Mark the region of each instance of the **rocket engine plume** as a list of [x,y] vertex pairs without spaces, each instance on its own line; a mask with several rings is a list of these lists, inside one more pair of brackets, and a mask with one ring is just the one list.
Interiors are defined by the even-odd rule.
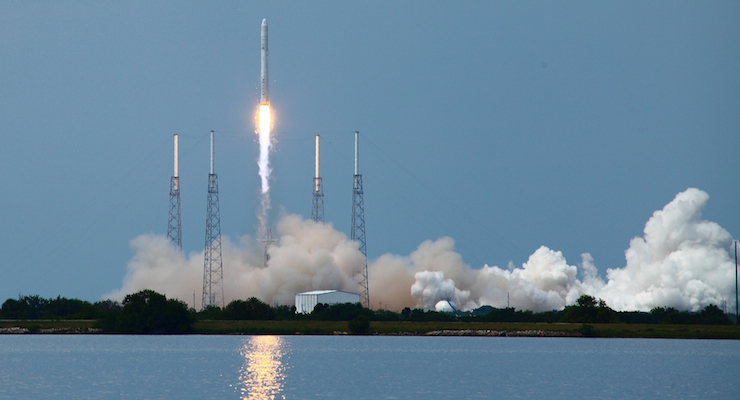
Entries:
[[260,81],[261,87],[260,104],[258,118],[258,130],[260,149],[260,153],[258,161],[259,173],[261,180],[261,209],[258,215],[260,223],[258,234],[262,237],[266,236],[267,228],[267,214],[270,208],[269,181],[271,170],[269,163],[269,156],[271,144],[271,114],[269,102],[268,55],[268,29],[266,19],[263,19],[261,26],[261,72]]

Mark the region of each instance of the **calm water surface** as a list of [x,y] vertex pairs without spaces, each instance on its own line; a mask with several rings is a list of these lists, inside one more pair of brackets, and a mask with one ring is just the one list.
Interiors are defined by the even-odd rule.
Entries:
[[560,399],[589,398],[607,399],[663,398],[736,399],[740,390],[740,341],[627,339],[432,337],[270,336],[119,336],[97,335],[4,335],[0,337],[0,399],[395,399],[477,399],[538,398]]

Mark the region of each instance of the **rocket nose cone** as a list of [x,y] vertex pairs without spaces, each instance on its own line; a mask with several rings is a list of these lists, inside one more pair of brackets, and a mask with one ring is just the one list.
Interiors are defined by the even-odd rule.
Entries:
[[262,26],[267,26],[267,22],[266,19],[263,19],[262,24]]

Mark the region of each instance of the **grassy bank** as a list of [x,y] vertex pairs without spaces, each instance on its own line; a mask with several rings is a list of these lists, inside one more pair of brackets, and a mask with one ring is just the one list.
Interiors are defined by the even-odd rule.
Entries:
[[[580,335],[616,338],[686,338],[709,339],[740,339],[740,326],[728,325],[682,325],[660,324],[590,324],[584,329],[584,324],[558,323],[505,323],[483,322],[393,322],[373,321],[370,326],[371,334],[390,335],[423,335],[437,331],[470,331],[471,335],[482,334],[486,331],[505,332],[511,333],[528,331],[539,332],[559,332],[571,335]],[[193,334],[264,334],[287,335],[301,334],[312,335],[328,335],[347,332],[347,322],[339,321],[291,321],[207,320],[195,322]],[[94,329],[95,320],[0,320],[0,329],[17,327],[32,333],[96,333]]]
[[[598,337],[625,338],[691,338],[714,339],[740,339],[740,326],[712,325],[629,324],[591,324],[591,328],[584,329],[584,324],[558,323],[504,323],[482,322],[395,322],[373,321],[370,326],[371,334],[392,335],[423,335],[437,331],[460,331],[464,330],[481,331],[516,332],[529,331],[562,332],[571,335],[579,335],[584,333]],[[347,322],[317,321],[198,321],[195,325],[195,332],[203,334],[332,334],[348,331]]]

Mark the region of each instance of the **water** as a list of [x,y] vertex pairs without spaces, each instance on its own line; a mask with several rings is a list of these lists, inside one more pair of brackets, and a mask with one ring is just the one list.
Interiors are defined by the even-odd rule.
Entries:
[[442,337],[264,336],[119,336],[97,335],[2,335],[0,339],[0,399],[427,399],[472,399],[543,398],[554,399],[593,398],[604,399],[671,398],[732,399],[740,394],[740,341],[629,339]]

